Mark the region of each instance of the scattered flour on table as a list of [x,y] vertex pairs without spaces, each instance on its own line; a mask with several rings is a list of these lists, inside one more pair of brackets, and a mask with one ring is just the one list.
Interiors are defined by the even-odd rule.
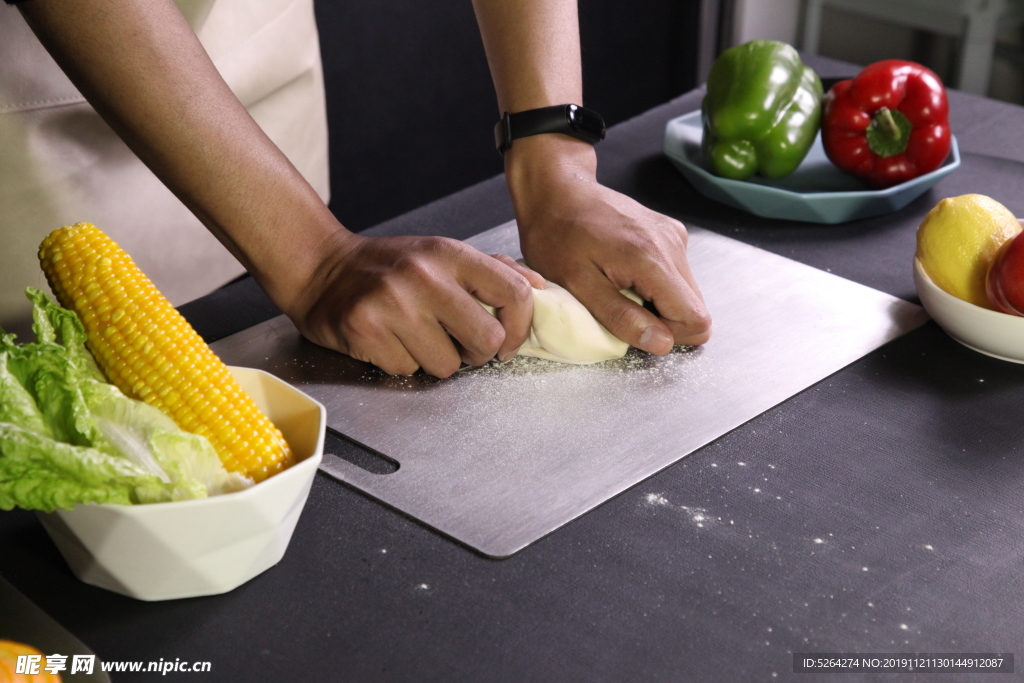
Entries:
[[[694,524],[700,529],[718,522],[722,521],[720,517],[714,517],[704,508],[679,505],[678,509],[685,513]],[[647,506],[654,507],[673,507],[668,499],[661,493],[648,493],[643,496],[643,500]]]
[[687,513],[693,523],[700,528],[711,525],[716,521],[721,521],[721,518],[712,517],[705,508],[680,506],[683,511]]

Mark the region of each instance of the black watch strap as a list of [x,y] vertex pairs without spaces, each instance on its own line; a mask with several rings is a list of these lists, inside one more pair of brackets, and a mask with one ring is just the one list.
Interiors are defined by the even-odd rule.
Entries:
[[529,110],[513,114],[506,112],[496,125],[494,130],[496,147],[502,155],[512,144],[513,140],[540,134],[555,133],[566,134],[594,145],[605,138],[606,130],[603,118],[596,112],[574,104],[565,104]]

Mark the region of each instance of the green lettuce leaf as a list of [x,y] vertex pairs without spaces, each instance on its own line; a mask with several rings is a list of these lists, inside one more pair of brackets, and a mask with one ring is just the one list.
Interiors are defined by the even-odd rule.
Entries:
[[79,503],[111,503],[122,504],[156,502],[167,499],[165,484],[124,458],[109,455],[91,448],[63,443],[8,423],[0,423],[0,509],[9,510],[15,506],[50,512],[57,508],[69,509]]
[[10,423],[21,426],[29,431],[52,438],[52,434],[35,402],[34,398],[11,371],[8,364],[9,356],[8,351],[0,351],[0,423]]
[[101,431],[109,442],[134,463],[155,474],[173,486],[172,499],[193,498],[239,490],[251,484],[251,480],[237,473],[230,473],[225,470],[214,448],[206,438],[182,430],[164,413],[151,405],[125,397],[110,384],[101,386],[114,390],[105,397],[90,396],[91,409]]

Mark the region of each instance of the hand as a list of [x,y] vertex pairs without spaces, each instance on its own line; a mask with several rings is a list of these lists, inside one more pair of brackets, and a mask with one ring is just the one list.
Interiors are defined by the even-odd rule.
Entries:
[[545,289],[547,283],[544,277],[534,270],[530,268],[525,267],[508,255],[502,254],[491,254],[491,257],[496,259],[515,270],[527,279],[533,289]]
[[[565,287],[611,332],[629,344],[655,354],[667,354],[674,344],[701,345],[710,339],[711,321],[687,260],[687,235],[685,227],[678,221],[648,209],[628,197],[596,183],[596,156],[591,145],[561,135],[541,135],[517,140],[506,155],[506,174],[519,226],[522,250],[527,263],[548,279]],[[618,290],[631,288],[656,307],[661,318],[624,297]]]
[[[448,377],[460,368],[461,362],[480,366],[496,356],[507,361],[528,338],[532,315],[531,285],[518,265],[511,267],[501,258],[491,258],[458,241],[439,237],[368,238],[341,232],[338,241],[319,267],[308,293],[289,314],[307,339],[373,364],[393,375],[408,375],[420,368],[436,377]],[[497,319],[489,315],[474,298],[497,308]]]

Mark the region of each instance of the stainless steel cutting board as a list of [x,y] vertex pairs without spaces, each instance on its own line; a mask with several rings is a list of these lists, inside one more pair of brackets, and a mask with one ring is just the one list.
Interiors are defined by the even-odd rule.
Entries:
[[[889,295],[700,228],[691,228],[690,260],[714,320],[714,336],[706,346],[655,357],[632,349],[625,359],[589,366],[571,366],[527,358],[462,371],[445,381],[425,376],[389,377],[370,366],[304,341],[283,315],[213,344],[214,349],[227,363],[266,369],[325,403],[330,428],[399,463],[393,474],[375,474],[338,457],[326,456],[320,469],[487,555],[506,557],[880,346],[922,324],[927,318],[922,308]],[[515,223],[505,224],[467,240],[482,251],[520,256]]]

